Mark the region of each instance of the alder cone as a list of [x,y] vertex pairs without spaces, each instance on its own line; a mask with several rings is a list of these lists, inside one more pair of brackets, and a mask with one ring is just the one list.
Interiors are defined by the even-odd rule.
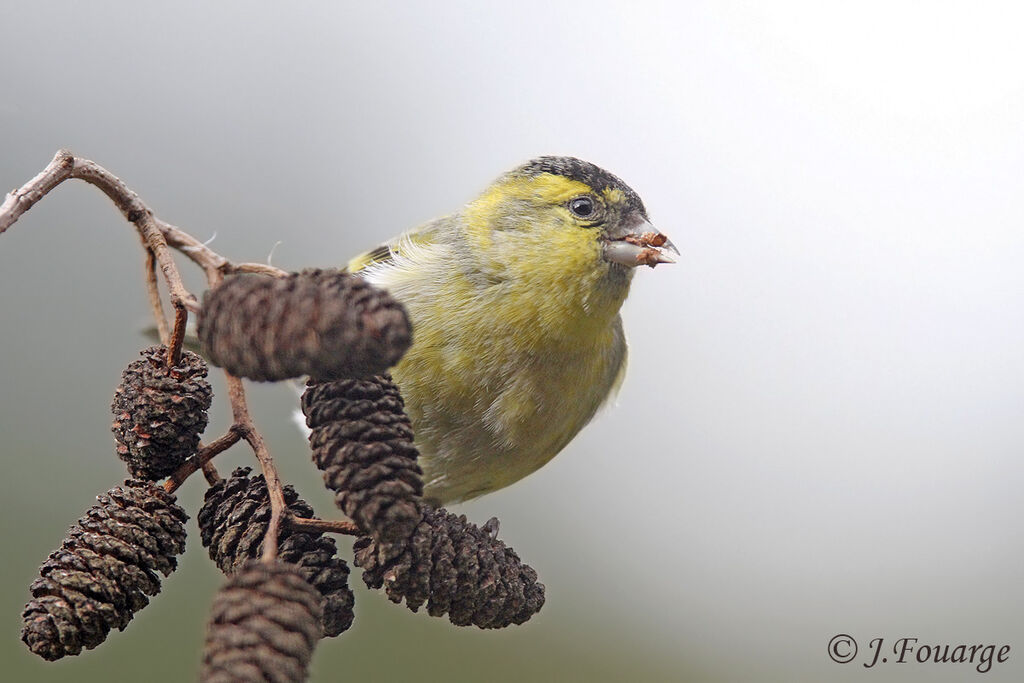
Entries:
[[149,598],[161,590],[159,575],[169,576],[176,567],[176,556],[184,552],[186,512],[175,504],[175,497],[147,481],[130,480],[97,497],[98,502],[69,531],[60,548],[52,553],[40,568],[40,576],[29,586],[33,598],[24,608],[21,638],[31,651],[47,660],[55,660],[67,655],[77,655],[84,649],[91,649],[102,643],[112,628],[123,630],[136,612],[148,604]]
[[326,486],[334,491],[337,506],[366,533],[384,541],[406,539],[421,519],[418,503],[423,491],[422,472],[417,463],[418,451],[413,443],[413,431],[398,389],[388,375],[364,379],[349,379],[326,382],[310,381],[302,397],[302,408],[311,431],[310,442],[314,463],[322,470]]
[[131,363],[123,372],[122,381],[115,391],[112,409],[115,419],[112,426],[118,456],[125,461],[132,476],[139,479],[158,480],[170,475],[197,449],[200,437],[208,422],[208,411],[212,398],[212,390],[205,378],[209,372],[205,361],[194,353],[183,350],[179,361],[173,368],[166,365],[167,347],[153,346],[141,351],[142,358]]
[[495,537],[491,524],[480,527],[445,510],[423,506],[420,522],[408,539],[383,544],[369,537],[361,537],[354,546],[355,564],[364,569],[363,580],[371,588],[383,588],[391,601],[399,603],[403,600],[413,613],[425,604],[431,617],[447,615],[453,624],[461,626],[472,625],[486,629],[500,628],[525,622],[541,609],[545,600],[545,589],[532,568],[522,562],[516,553]]
[[375,288],[360,277],[337,270],[308,270],[281,278],[254,274],[232,275],[206,294],[198,319],[198,332],[204,355],[213,363],[234,375],[260,381],[277,381],[306,375],[325,380],[347,377],[365,377],[381,373],[400,359],[411,343],[411,327],[404,308],[385,291]]
[[297,566],[278,561],[270,563],[250,561],[229,577],[214,599],[204,649],[200,680],[209,683],[268,681],[280,683],[305,681],[313,650],[320,637],[320,595],[303,577]]
[[[230,476],[216,483],[207,490],[204,504],[197,515],[203,546],[208,548],[210,557],[225,574],[233,573],[250,560],[262,557],[264,539],[271,515],[269,496],[263,475],[250,478],[250,468],[238,468]],[[322,599],[322,627],[325,636],[337,636],[352,625],[354,597],[348,585],[349,569],[345,561],[335,555],[337,550],[334,539],[323,534],[296,531],[283,524],[279,532],[278,559],[295,566],[304,579],[320,592]],[[291,485],[285,485],[283,490],[288,510],[297,518],[312,518],[315,512],[295,491]]]

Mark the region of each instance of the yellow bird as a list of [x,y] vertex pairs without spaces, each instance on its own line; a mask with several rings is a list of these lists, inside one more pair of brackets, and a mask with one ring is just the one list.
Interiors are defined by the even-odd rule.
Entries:
[[438,505],[464,501],[510,485],[546,464],[583,428],[620,385],[626,368],[627,346],[619,313],[636,266],[672,262],[673,245],[651,225],[640,197],[616,176],[590,163],[571,157],[539,157],[506,173],[460,211],[428,223],[350,261],[347,269],[386,289],[407,308],[413,327],[413,345],[392,372],[406,402],[424,472],[425,498]]

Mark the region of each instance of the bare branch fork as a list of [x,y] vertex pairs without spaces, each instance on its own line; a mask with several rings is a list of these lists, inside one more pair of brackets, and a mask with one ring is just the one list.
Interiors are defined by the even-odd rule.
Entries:
[[[161,340],[169,349],[167,356],[169,365],[175,365],[179,360],[189,312],[196,313],[201,307],[199,301],[184,285],[171,249],[179,252],[204,271],[209,288],[215,287],[227,275],[237,273],[258,273],[280,277],[288,273],[269,265],[254,263],[233,263],[185,231],[156,217],[139,196],[118,178],[93,161],[74,156],[70,151],[61,149],[41,172],[22,186],[7,194],[0,208],[0,235],[53,189],[68,179],[79,179],[97,187],[115,204],[127,221],[134,225],[142,241],[146,256],[146,292]],[[248,410],[245,391],[240,379],[225,372],[234,423],[225,435],[206,445],[201,445],[198,451],[167,479],[163,488],[173,494],[190,475],[201,469],[211,485],[220,478],[212,464],[214,457],[242,440],[248,443],[259,463],[266,482],[271,508],[271,515],[264,542],[263,561],[272,561],[276,558],[280,526],[286,524],[301,531],[358,534],[357,526],[351,522],[296,518],[287,510],[281,481],[269,451]],[[158,284],[158,271],[163,278],[174,314],[173,324],[168,325]]]

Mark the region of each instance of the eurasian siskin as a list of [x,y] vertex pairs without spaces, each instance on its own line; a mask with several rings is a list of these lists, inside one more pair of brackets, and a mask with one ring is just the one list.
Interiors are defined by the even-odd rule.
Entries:
[[425,498],[439,504],[465,501],[512,484],[545,464],[570,442],[622,382],[628,350],[619,312],[636,266],[672,262],[673,245],[651,225],[640,197],[616,176],[588,162],[569,157],[544,156],[508,171],[458,213],[434,220],[350,261],[347,269],[386,289],[406,307],[413,325],[413,345],[391,373],[404,395],[424,470]]

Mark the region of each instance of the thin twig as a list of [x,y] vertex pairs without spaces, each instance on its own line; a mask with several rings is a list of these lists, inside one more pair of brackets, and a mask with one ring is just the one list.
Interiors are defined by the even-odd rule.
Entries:
[[180,359],[183,344],[185,336],[188,317],[188,312],[183,305],[175,305],[175,321],[168,347],[167,361],[168,367],[172,367],[176,365]]
[[[247,406],[247,399],[241,379],[225,371],[224,374],[235,427],[250,445],[260,465],[265,481],[271,506],[271,515],[264,538],[264,549],[262,560],[269,563],[277,557],[279,530],[287,509],[281,481],[275,465],[263,438],[254,425]],[[206,269],[209,288],[214,289],[223,280],[223,268]]]
[[229,268],[229,272],[234,273],[250,273],[266,275],[277,277],[282,277],[287,276],[288,272],[268,264],[254,263],[240,263],[234,265]]
[[60,150],[44,170],[20,188],[9,193],[0,207],[0,233],[4,232],[27,211],[58,185],[69,178],[77,178],[95,186],[110,198],[129,222],[134,224],[142,237],[148,249],[152,251],[167,283],[171,301],[177,306],[184,306],[194,311],[198,310],[198,302],[184,287],[161,229],[150,210],[135,192],[114,175],[94,162],[76,157],[67,150]]
[[354,522],[347,520],[325,520],[313,518],[302,518],[291,515],[287,515],[287,525],[294,530],[315,533],[334,533],[346,535],[360,536],[365,535]]
[[226,258],[217,253],[188,233],[160,219],[154,218],[156,223],[169,245],[182,253],[194,263],[205,271],[209,279],[211,272],[216,272],[231,265]]
[[202,471],[205,479],[210,487],[223,480],[222,479],[211,460],[202,464]]
[[4,202],[0,207],[0,233],[4,232],[22,215],[38,202],[50,191],[70,176],[76,159],[68,150],[62,149],[57,152],[55,156],[43,171],[19,188],[7,194]]
[[252,273],[263,274],[278,277],[283,277],[287,275],[287,271],[266,264],[254,263],[244,263],[234,264],[185,231],[157,218],[153,219],[162,233],[168,245],[178,250],[204,271],[209,279],[214,272],[224,275],[236,273]]
[[167,284],[170,297],[176,308],[184,306],[196,312],[199,308],[198,301],[184,286],[177,268],[162,232],[156,222],[152,212],[139,196],[118,178],[104,168],[89,160],[74,158],[70,177],[79,179],[94,185],[111,199],[129,222],[133,223],[145,241],[148,248],[152,250]]
[[210,462],[214,457],[232,446],[242,439],[243,430],[233,428],[216,440],[209,444],[200,448],[195,455],[190,458],[173,473],[164,484],[165,490],[170,493],[175,492],[187,478]]
[[166,346],[170,343],[170,329],[164,311],[157,278],[155,257],[150,249],[146,248],[146,287],[152,314],[156,322],[158,335],[162,344]]
[[263,561],[269,562],[276,559],[280,525],[286,508],[282,484],[275,466],[262,436],[255,428],[248,410],[242,380],[228,373],[225,373],[229,397],[235,423],[242,432],[242,436],[250,445],[261,466],[268,492],[271,509],[271,514],[264,540]]

